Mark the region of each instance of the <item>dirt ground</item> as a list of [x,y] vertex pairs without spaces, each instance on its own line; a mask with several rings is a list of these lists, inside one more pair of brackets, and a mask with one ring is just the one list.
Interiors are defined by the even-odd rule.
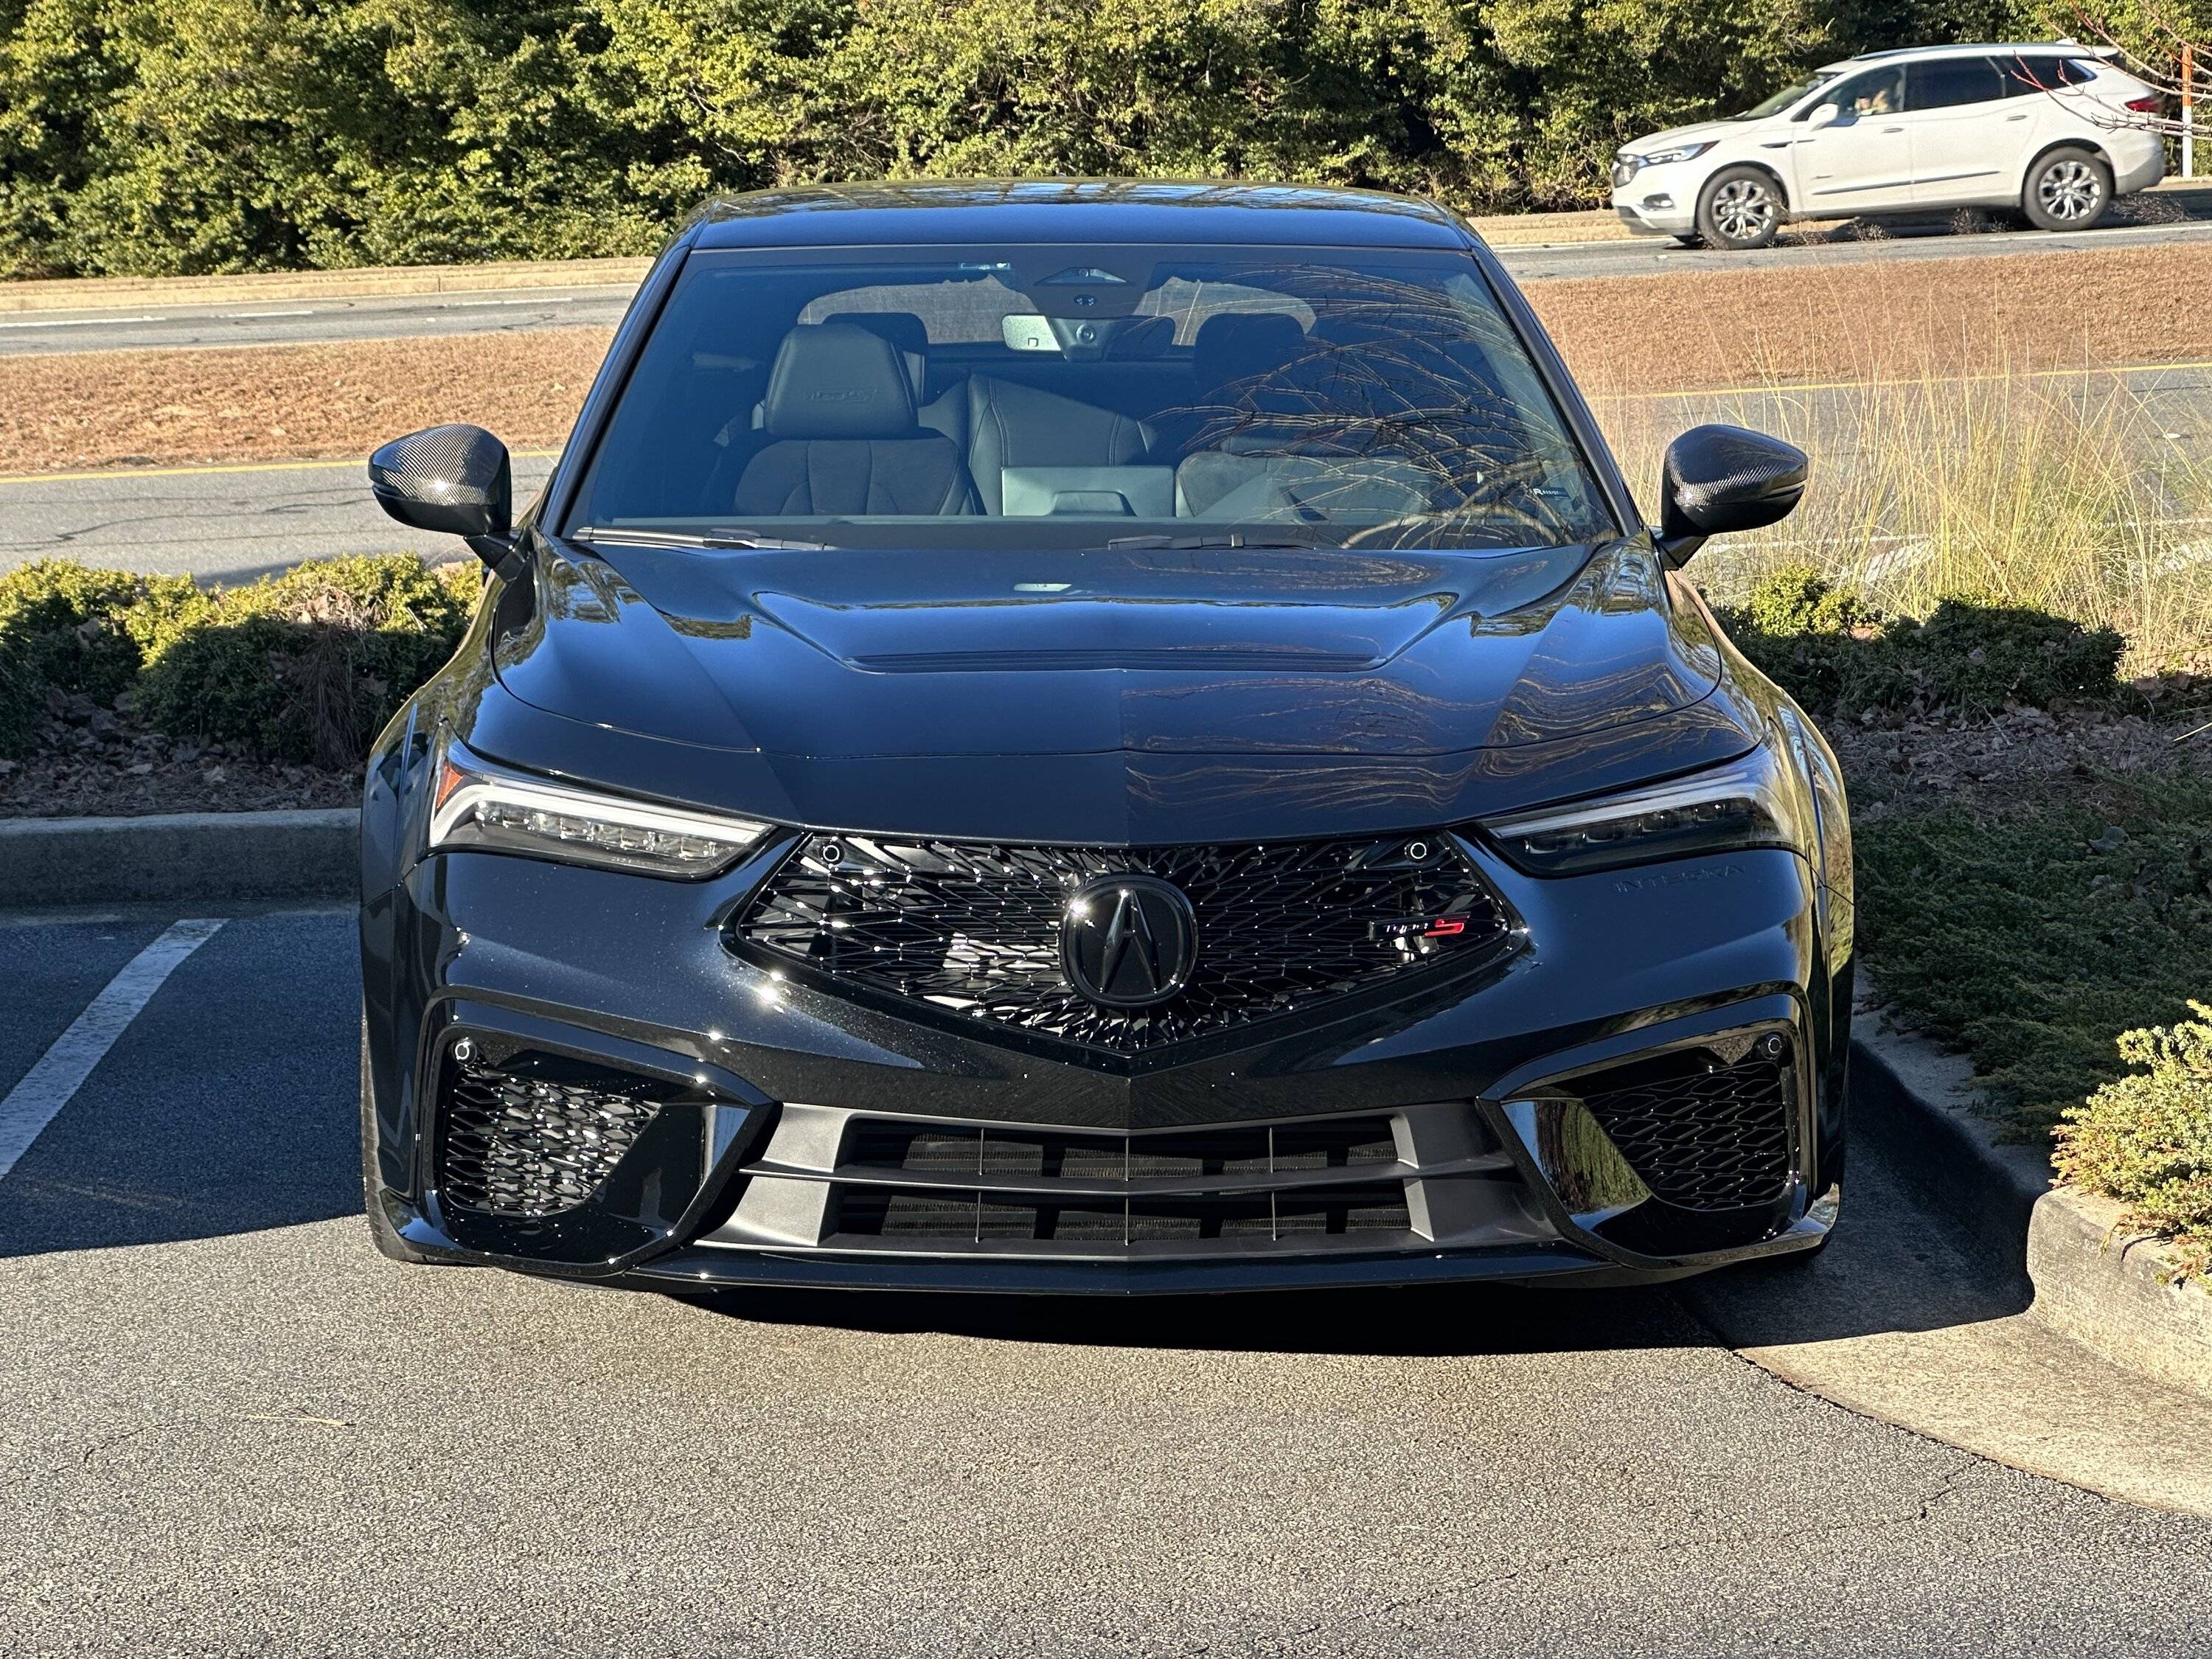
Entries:
[[18,760],[0,758],[0,818],[90,816],[137,816],[169,812],[356,806],[361,799],[358,773],[266,763],[245,757],[230,747],[175,739],[137,726],[127,710],[100,707],[82,695],[64,699],[56,694],[32,755]]
[[[2212,245],[2185,245],[2132,250],[1881,262],[1531,283],[1529,295],[1588,392],[1595,395],[1815,380],[1921,376],[2212,358]],[[359,455],[397,433],[447,420],[470,420],[500,433],[514,448],[555,448],[564,438],[609,337],[599,329],[246,349],[27,356],[0,359],[0,473]]]

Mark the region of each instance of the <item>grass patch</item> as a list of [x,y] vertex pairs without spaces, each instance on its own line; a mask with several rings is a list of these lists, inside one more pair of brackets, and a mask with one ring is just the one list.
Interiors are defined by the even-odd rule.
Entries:
[[2183,1015],[2189,997],[2212,985],[2212,780],[2182,776],[2139,783],[2136,810],[2114,821],[2075,809],[1990,814],[1955,808],[1896,814],[1862,825],[1857,835],[1861,943],[1882,991],[1911,1023],[1965,1050],[2011,1128],[2035,1139],[2116,1074],[2115,1034]]
[[[1886,616],[1871,599],[1802,566],[1768,573],[1724,616],[1733,640],[1834,732],[1856,805],[1860,941],[1881,988],[1904,1017],[1971,1056],[1993,1105],[2021,1135],[2038,1138],[2117,1073],[2114,1035],[2178,1017],[2212,981],[2212,779],[2160,732],[2138,737],[2157,763],[2122,771],[2099,768],[2088,744],[2117,715],[2205,708],[2212,689],[2191,675],[2148,684],[2121,678],[2122,635],[2034,607],[1951,595],[1920,617]],[[1877,752],[1921,759],[1954,734],[2011,716],[2064,764],[2040,775],[1997,775],[1956,799],[1908,770],[1904,780],[1873,764]],[[1911,732],[1883,750],[1867,740],[1869,727]]]

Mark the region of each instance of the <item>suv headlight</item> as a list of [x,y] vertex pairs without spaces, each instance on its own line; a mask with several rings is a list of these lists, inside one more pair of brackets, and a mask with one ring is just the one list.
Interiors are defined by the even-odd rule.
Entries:
[[1516,812],[1485,820],[1482,824],[1510,861],[1530,874],[1577,874],[1662,860],[1765,848],[1784,848],[1809,854],[1814,833],[1809,803],[1794,768],[1769,744],[1721,767],[1607,797]]
[[437,758],[427,851],[472,850],[507,853],[663,877],[696,879],[726,870],[763,842],[773,825],[592,792],[508,770],[477,757],[456,740],[448,739]]
[[1669,164],[1694,159],[1710,150],[1717,141],[1705,141],[1680,146],[1644,155],[1637,158],[1642,167]]

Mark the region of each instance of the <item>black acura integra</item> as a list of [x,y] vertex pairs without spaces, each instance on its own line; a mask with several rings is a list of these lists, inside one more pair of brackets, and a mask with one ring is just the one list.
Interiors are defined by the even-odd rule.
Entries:
[[1396,198],[1310,189],[1088,183],[849,187],[743,196],[702,210],[645,279],[543,495],[511,526],[507,454],[489,433],[453,425],[396,440],[369,465],[377,498],[404,523],[464,535],[492,573],[466,643],[379,739],[364,802],[362,1135],[368,1216],[385,1254],[684,1290],[728,1283],[1061,1291],[1182,1291],[1451,1279],[1648,1281],[1822,1243],[1838,1213],[1852,950],[1850,833],[1835,762],[1804,715],[1735,653],[1679,568],[1708,535],[1776,521],[1803,489],[1804,457],[1753,433],[1703,427],[1670,449],[1657,528],[1648,528],[1553,349],[1489,251],[1445,211]]

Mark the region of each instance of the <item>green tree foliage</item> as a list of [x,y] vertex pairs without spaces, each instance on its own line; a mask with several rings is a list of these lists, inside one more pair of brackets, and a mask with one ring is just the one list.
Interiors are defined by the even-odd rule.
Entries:
[[1815,0],[0,0],[0,272],[19,275],[179,272],[648,252],[706,195],[786,183],[931,175],[1245,176],[1425,191],[1471,210],[1572,205],[1601,198],[1610,150],[1638,132],[1742,106],[1802,69],[1854,45]]

